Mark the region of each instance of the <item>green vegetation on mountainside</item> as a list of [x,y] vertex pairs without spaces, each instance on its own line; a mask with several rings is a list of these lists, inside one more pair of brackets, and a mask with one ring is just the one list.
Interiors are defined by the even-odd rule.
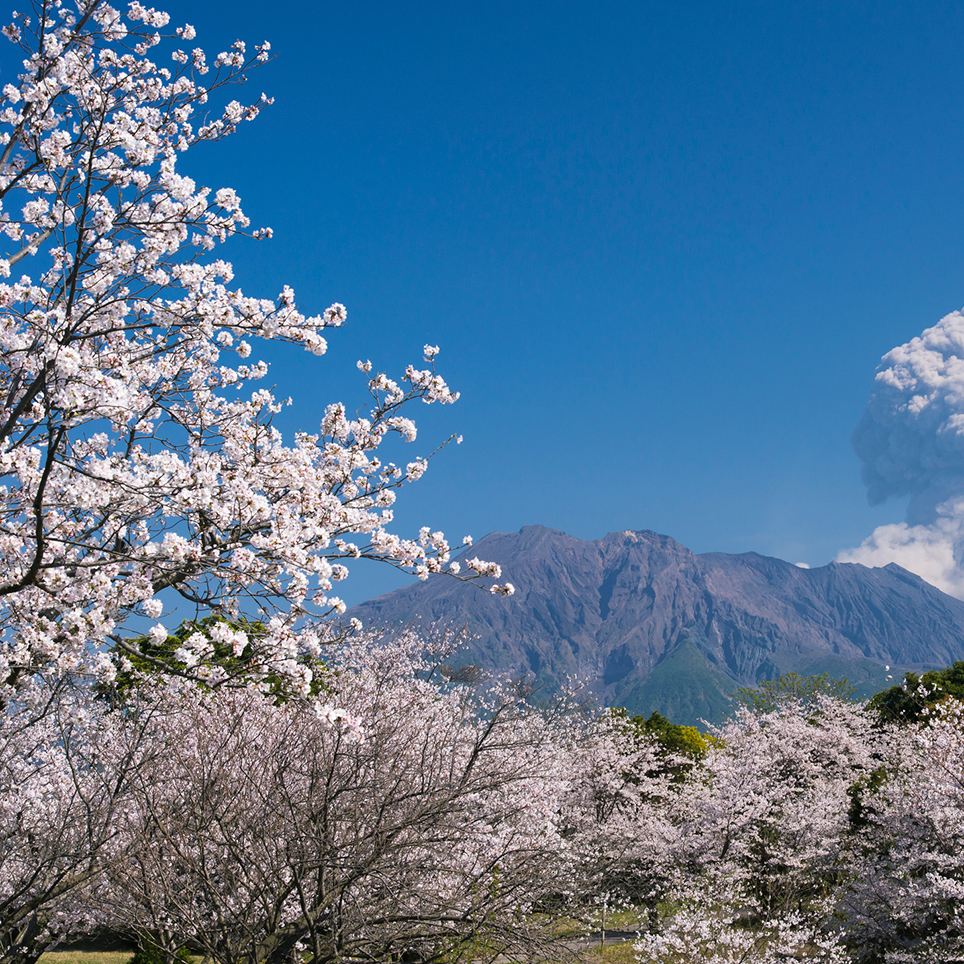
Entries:
[[623,694],[617,691],[614,701],[624,705],[629,713],[647,715],[655,711],[680,725],[697,726],[704,720],[713,723],[720,723],[732,712],[734,705],[731,695],[736,688],[732,679],[707,661],[706,655],[693,640],[687,639],[657,665],[645,679]]

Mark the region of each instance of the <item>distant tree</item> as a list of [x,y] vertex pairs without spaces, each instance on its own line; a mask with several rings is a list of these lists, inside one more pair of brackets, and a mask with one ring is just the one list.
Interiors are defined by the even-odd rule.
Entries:
[[623,727],[627,739],[631,740],[639,751],[647,747],[650,762],[648,776],[673,775],[678,777],[689,770],[695,762],[702,760],[713,738],[705,736],[697,728],[673,723],[656,711],[648,717],[641,715],[629,716],[624,707],[609,708],[609,714],[615,723]]
[[920,675],[910,672],[905,674],[902,685],[896,685],[873,696],[868,705],[882,722],[911,723],[926,718],[937,704],[949,697],[964,701],[964,661],[957,661],[946,669],[928,671]]
[[711,731],[716,738],[705,759],[704,770],[695,775],[685,798],[689,807],[684,848],[686,863],[721,881],[729,881],[761,918],[780,914],[832,892],[846,861],[850,785],[874,766],[871,720],[863,706],[818,693],[809,705],[787,702],[763,714],[742,706],[728,723]]
[[628,905],[646,908],[651,928],[657,925],[659,900],[665,895],[672,872],[672,862],[668,859],[675,834],[672,801],[681,792],[677,775],[687,769],[691,759],[669,751],[654,735],[636,724],[643,718],[629,718],[624,709],[616,708],[601,716],[581,739],[573,740],[574,777],[564,813],[565,836],[575,856],[575,882],[570,899],[563,904],[566,914],[579,917],[589,926],[605,929],[607,909]]
[[886,767],[886,778],[873,787],[856,837],[855,862],[851,872],[851,883],[838,906],[840,923],[855,964],[943,964],[964,960],[964,702],[947,695],[916,721],[901,717],[899,723],[877,724],[882,735],[878,752]]
[[741,688],[737,690],[736,699],[738,703],[755,713],[769,713],[788,703],[807,707],[817,705],[821,696],[846,701],[852,701],[856,690],[846,679],[832,680],[826,672],[814,676],[804,677],[794,672],[782,674],[776,681],[763,680],[754,688]]
[[638,734],[650,736],[655,740],[664,758],[671,755],[687,758],[694,761],[699,761],[705,756],[709,745],[708,738],[695,727],[673,723],[659,713],[655,711],[647,718],[639,715],[630,718]]
[[868,713],[859,705],[816,692],[807,705],[778,691],[776,707],[761,713],[741,705],[729,723],[714,728],[703,763],[692,768],[668,807],[677,832],[666,862],[673,867],[667,901],[673,909],[659,929],[638,941],[639,960],[647,964],[687,960],[768,964],[794,959],[839,964],[848,959],[833,926],[834,899],[842,881],[849,880],[848,787],[872,764],[874,733]]

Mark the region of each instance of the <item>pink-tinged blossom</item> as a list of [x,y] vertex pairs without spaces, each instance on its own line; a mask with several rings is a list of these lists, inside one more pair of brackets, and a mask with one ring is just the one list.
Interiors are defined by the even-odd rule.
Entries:
[[660,963],[684,946],[702,960],[716,962],[744,961],[768,964],[795,958],[838,964],[852,960],[843,945],[848,942],[839,918],[841,892],[852,879],[855,840],[852,823],[854,791],[875,775],[890,755],[891,735],[880,731],[864,707],[820,694],[809,706],[789,697],[771,710],[755,713],[743,707],[725,725],[713,729],[704,760],[685,776],[671,816],[679,834],[667,857],[674,869],[667,882],[666,894],[676,907],[669,921],[636,944],[640,964]]
[[[840,905],[845,933],[857,961],[885,959],[896,964],[942,964],[964,956],[964,703],[949,697],[931,708],[925,706],[918,723],[891,727],[885,749],[879,756],[879,773],[887,777],[861,785],[861,824],[854,873]],[[917,691],[926,700],[926,689]]]
[[[270,104],[270,98],[235,99],[238,85],[271,49],[264,43],[251,54],[240,40],[210,62],[189,25],[170,31],[167,14],[137,1],[125,8],[65,1],[50,5],[42,20],[20,16],[4,31],[24,56],[22,73],[3,88],[0,241],[0,392],[10,417],[0,421],[0,469],[5,523],[0,548],[0,652],[13,669],[3,677],[11,685],[50,664],[80,668],[109,640],[135,638],[133,616],[159,617],[158,594],[168,589],[203,609],[231,615],[247,605],[279,617],[279,626],[256,639],[257,658],[287,669],[291,650],[312,638],[312,620],[337,614],[341,604],[326,588],[335,560],[374,557],[423,577],[448,565],[448,544],[400,538],[389,530],[397,490],[425,474],[427,459],[386,459],[378,449],[416,439],[416,426],[405,410],[416,402],[449,404],[458,397],[434,369],[435,345],[424,348],[430,366],[393,378],[364,362],[360,391],[370,394],[368,411],[339,402],[329,406],[318,432],[287,438],[271,423],[285,402],[253,384],[269,374],[255,347],[268,339],[321,356],[328,348],[326,332],[347,322],[346,307],[337,301],[316,316],[301,312],[289,285],[272,301],[232,287],[233,267],[213,252],[237,236],[268,238],[271,230],[252,227],[231,187],[205,188],[192,177],[184,154],[199,142],[221,139]],[[204,653],[189,647],[185,654],[211,679]],[[464,570],[469,578],[491,578],[493,569]],[[293,687],[305,682],[292,670]]]
[[330,666],[318,669],[324,688],[316,700],[275,704],[256,693],[180,686],[146,693],[147,719],[129,738],[147,764],[128,780],[123,818],[117,823],[119,856],[74,902],[98,910],[114,927],[149,935],[162,925],[178,946],[186,941],[218,962],[269,958],[283,940],[298,938],[321,961],[326,934],[337,928],[340,955],[363,956],[374,946],[393,954],[417,940],[442,941],[457,954],[484,939],[489,947],[522,953],[530,936],[523,924],[548,887],[568,892],[581,877],[573,841],[592,820],[586,811],[583,768],[610,739],[572,711],[545,715],[526,705],[517,688],[490,681],[453,685],[434,675],[440,661],[452,657],[451,644],[405,634],[376,640],[368,635],[329,653]]

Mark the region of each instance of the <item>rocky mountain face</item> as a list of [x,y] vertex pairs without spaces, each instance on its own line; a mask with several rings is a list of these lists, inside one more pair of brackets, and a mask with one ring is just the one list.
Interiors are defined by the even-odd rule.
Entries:
[[475,636],[464,652],[464,661],[512,674],[528,674],[552,688],[570,675],[587,680],[605,704],[626,706],[632,713],[659,711],[678,723],[721,719],[730,710],[733,691],[793,670],[807,676],[826,671],[834,678],[846,677],[866,696],[888,686],[886,664],[896,680],[902,670],[944,666],[964,656],[964,604],[896,565],[873,569],[855,564],[834,564],[811,570],[757,554],[693,553],[672,538],[649,531],[624,531],[588,542],[542,526],[529,526],[514,534],[493,533],[476,543],[470,554],[502,564],[504,580],[516,585],[516,595],[504,599],[442,575],[379,597],[349,611],[370,626],[436,622],[469,629]]

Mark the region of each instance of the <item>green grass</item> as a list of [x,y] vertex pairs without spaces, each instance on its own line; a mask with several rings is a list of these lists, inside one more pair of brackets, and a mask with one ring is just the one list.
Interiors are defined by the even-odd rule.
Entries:
[[607,964],[637,964],[632,941],[628,941],[623,943],[594,948],[591,953],[593,957],[603,961]]
[[[40,956],[38,964],[128,964],[133,955],[132,951],[109,951],[67,950],[47,952]],[[632,940],[621,944],[587,948],[591,961],[595,964],[636,964]],[[558,930],[553,929],[556,937],[581,936],[586,933],[586,924],[573,921],[560,921]],[[632,929],[639,925],[633,921],[631,925],[629,912],[618,912],[607,918],[607,930]]]
[[39,964],[128,964],[133,955],[133,951],[90,951],[69,950],[46,952],[39,957]]

